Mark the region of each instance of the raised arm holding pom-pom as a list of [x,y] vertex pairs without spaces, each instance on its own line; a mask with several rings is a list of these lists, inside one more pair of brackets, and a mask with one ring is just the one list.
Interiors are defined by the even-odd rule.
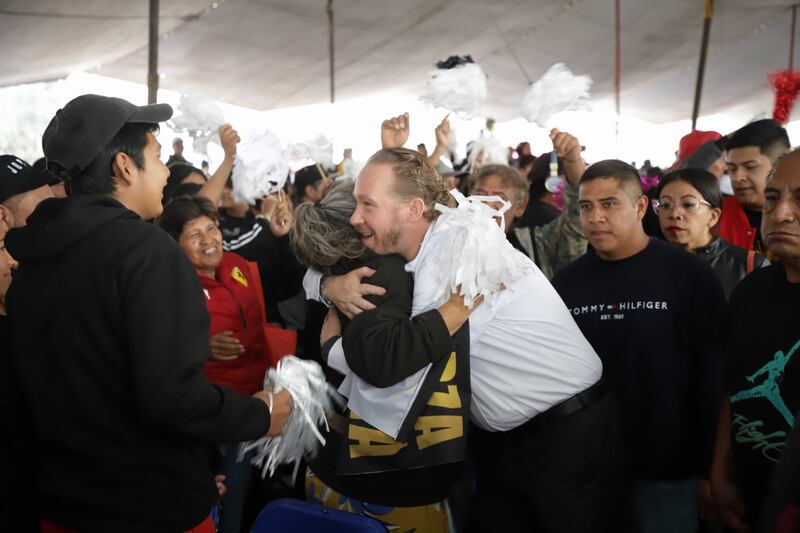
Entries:
[[585,165],[581,153],[581,146],[577,138],[569,133],[553,128],[549,135],[556,153],[563,163],[565,171],[565,176],[570,185],[577,186],[579,181],[585,170]]
[[231,173],[234,164],[237,151],[237,144],[241,141],[238,132],[229,124],[224,124],[219,129],[219,135],[222,146],[224,150],[224,159],[216,171],[208,180],[198,193],[198,195],[209,199],[214,205],[218,205],[225,185]]

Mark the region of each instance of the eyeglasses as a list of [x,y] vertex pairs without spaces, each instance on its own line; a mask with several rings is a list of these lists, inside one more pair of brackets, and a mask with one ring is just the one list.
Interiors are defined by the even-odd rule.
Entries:
[[677,204],[670,201],[660,201],[655,198],[652,202],[652,206],[656,214],[659,214],[662,209],[666,212],[674,210],[676,207],[680,207],[685,212],[694,212],[698,210],[702,204],[712,208],[710,203],[703,200],[684,200]]

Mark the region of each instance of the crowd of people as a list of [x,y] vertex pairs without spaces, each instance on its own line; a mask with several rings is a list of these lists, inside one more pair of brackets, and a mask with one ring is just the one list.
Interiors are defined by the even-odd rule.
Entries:
[[[800,269],[800,150],[792,150],[786,130],[774,120],[756,120],[729,134],[695,131],[682,138],[672,168],[636,167],[620,160],[584,161],[581,142],[569,132],[551,130],[552,151],[536,157],[524,141],[502,162],[477,154],[456,162],[447,117],[436,129],[436,149],[406,148],[412,120],[406,113],[380,123],[381,146],[352,181],[349,153],[337,169],[318,161],[297,171],[283,189],[250,205],[236,201],[231,180],[240,135],[228,124],[218,131],[225,158],[213,174],[186,161],[180,137],[165,165],[157,128],[173,114],[165,103],[138,107],[122,99],[83,94],[55,114],[42,137],[43,159],[32,165],[11,154],[0,156],[0,404],[4,452],[11,468],[0,499],[8,532],[249,532],[254,513],[273,497],[238,444],[268,436],[279,437],[295,406],[287,390],[264,389],[264,374],[288,353],[317,362],[344,401],[328,415],[324,445],[306,458],[298,477],[288,476],[289,493],[311,504],[369,516],[395,532],[800,532],[800,437],[793,418],[800,408]],[[496,246],[508,246],[517,274],[490,296],[468,303],[458,289],[441,299],[437,289],[448,275],[441,257],[461,235],[442,221],[441,206],[454,205],[455,191],[480,197],[499,214]],[[555,188],[551,171],[563,177]]]

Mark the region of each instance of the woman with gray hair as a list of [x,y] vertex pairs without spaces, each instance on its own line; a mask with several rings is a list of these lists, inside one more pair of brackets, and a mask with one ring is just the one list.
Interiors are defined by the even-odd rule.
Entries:
[[[290,235],[293,252],[301,263],[326,275],[340,275],[365,266],[376,270],[368,282],[386,289],[384,296],[366,296],[377,308],[357,315],[351,320],[337,310],[330,310],[322,337],[330,336],[330,324],[341,322],[344,357],[355,374],[368,367],[371,375],[378,373],[386,377],[386,386],[396,383],[400,368],[407,378],[434,360],[444,360],[455,350],[450,334],[466,322],[469,312],[453,313],[451,309],[434,310],[411,317],[413,278],[405,269],[405,260],[399,255],[378,255],[368,250],[349,221],[356,207],[352,182],[335,184],[321,201],[303,203],[295,209],[293,226]],[[359,457],[343,447],[346,440],[339,427],[352,418],[345,411],[337,424],[333,419],[325,445],[316,457],[310,459],[306,480],[306,498],[324,506],[372,516],[386,524],[404,530],[443,532],[448,531],[448,514],[443,502],[452,483],[460,475],[463,465],[458,462],[428,465],[404,465],[352,475],[343,474]],[[359,361],[347,356],[349,343],[364,343],[369,349],[356,351],[372,354],[367,360]],[[372,429],[387,446],[409,450],[411,444]],[[334,346],[341,337],[335,336],[323,345],[322,357],[333,365]],[[328,367],[326,374],[333,385],[339,386],[344,377]],[[399,346],[409,358],[393,358],[389,346]],[[426,354],[423,365],[410,354]],[[385,322],[397,323],[388,333]],[[456,307],[452,300],[443,306]]]

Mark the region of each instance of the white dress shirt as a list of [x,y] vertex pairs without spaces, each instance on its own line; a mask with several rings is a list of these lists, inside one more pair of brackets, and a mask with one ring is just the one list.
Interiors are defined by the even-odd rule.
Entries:
[[[543,274],[531,260],[529,273],[510,284],[490,301],[484,301],[469,317],[472,402],[471,414],[475,422],[484,429],[492,431],[505,431],[515,428],[538,414],[586,389],[598,381],[603,373],[601,361],[572,318],[566,306]],[[426,234],[417,257],[405,266],[414,277],[413,315],[436,307],[433,296],[443,274],[437,268],[437,254],[451,238],[448,230],[436,231],[435,221]]]

